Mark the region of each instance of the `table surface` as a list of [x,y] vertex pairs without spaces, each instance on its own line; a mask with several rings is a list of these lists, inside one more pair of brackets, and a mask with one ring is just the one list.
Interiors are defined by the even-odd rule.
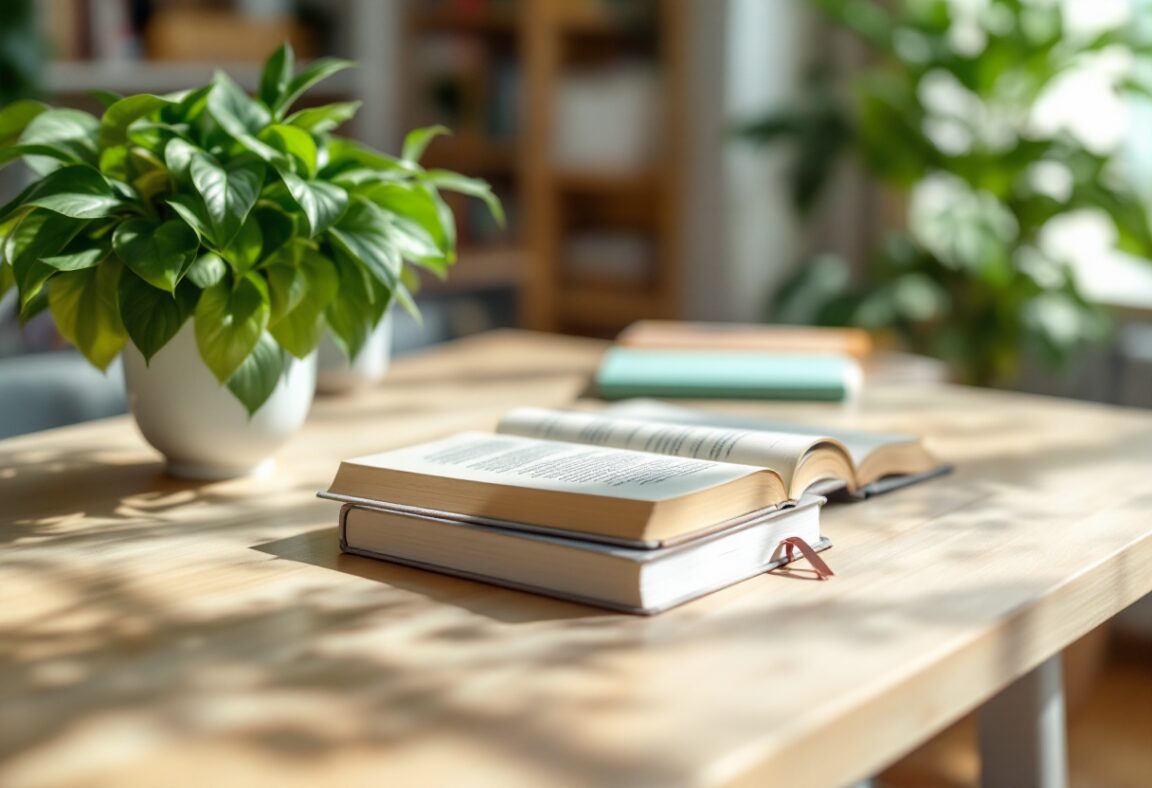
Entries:
[[512,405],[562,406],[581,394],[604,345],[588,340],[499,331],[396,362],[384,386],[366,393],[317,401],[305,430],[280,454],[278,472],[264,478],[203,484],[170,480],[125,417],[0,441],[0,785],[150,785],[193,783],[307,785],[837,785],[868,776],[1152,588],[1152,413],[943,385],[870,389],[853,405],[745,403],[730,409],[819,423],[922,432],[936,454],[958,466],[952,476],[867,501],[826,508],[822,527],[836,545],[826,556],[839,574],[823,583],[802,572],[767,574],[654,618],[632,617],[338,553],[335,505],[315,498],[340,459],[465,429],[488,428]]

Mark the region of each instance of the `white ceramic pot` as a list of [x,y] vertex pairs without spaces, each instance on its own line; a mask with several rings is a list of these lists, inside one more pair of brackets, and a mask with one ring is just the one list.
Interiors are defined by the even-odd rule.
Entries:
[[269,466],[272,454],[301,428],[309,409],[315,389],[315,354],[303,361],[292,359],[290,368],[268,400],[251,416],[227,387],[219,384],[199,355],[191,320],[146,365],[143,356],[130,342],[124,352],[124,371],[130,409],[145,440],[166,457],[168,474],[186,479],[215,480],[247,475]]
[[325,334],[319,347],[317,378],[317,391],[322,394],[335,394],[344,393],[374,385],[382,381],[389,367],[391,354],[393,311],[389,309],[374,330],[370,333],[355,360],[351,364],[329,334]]

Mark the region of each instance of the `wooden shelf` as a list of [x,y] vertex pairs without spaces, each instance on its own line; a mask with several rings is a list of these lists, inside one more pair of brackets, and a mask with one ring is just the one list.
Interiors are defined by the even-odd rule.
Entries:
[[652,170],[632,172],[621,172],[589,170],[560,170],[553,176],[556,187],[559,191],[572,194],[637,193],[657,191],[659,185],[659,174]]
[[[98,90],[107,90],[127,94],[143,92],[163,93],[177,91],[207,83],[217,69],[225,71],[247,91],[255,91],[259,85],[261,66],[253,63],[222,64],[145,61],[62,61],[49,64],[45,80],[45,89],[52,94],[78,94]],[[319,84],[314,90],[319,95],[340,95],[354,92],[354,76],[349,72],[341,72]]]
[[450,9],[417,9],[412,15],[412,24],[417,30],[443,32],[463,32],[487,34],[510,35],[516,33],[519,28],[519,21],[514,9],[487,8],[473,13],[457,11]]
[[[675,198],[683,150],[682,107],[686,56],[685,0],[648,0],[636,15],[608,0],[526,0],[480,3],[473,13],[449,2],[433,6],[423,0],[408,0],[405,37],[411,56],[404,60],[418,75],[419,53],[427,51],[442,84],[457,84],[458,103],[479,117],[476,107],[492,107],[496,88],[510,84],[496,81],[514,75],[516,113],[515,138],[506,142],[487,139],[479,131],[438,140],[428,149],[426,163],[486,178],[504,177],[500,184],[514,210],[524,252],[495,263],[462,256],[461,267],[449,278],[448,289],[464,289],[490,280],[516,283],[521,326],[539,330],[584,332],[604,335],[637,319],[678,317],[681,220]],[[557,102],[566,86],[565,75],[588,64],[628,66],[641,57],[660,76],[653,103],[651,158],[628,171],[597,161],[573,166],[555,160]],[[625,282],[565,269],[565,239],[571,232],[625,231],[641,235],[655,252],[642,281]],[[408,117],[428,117],[438,98],[432,81],[423,86],[409,78]],[[419,46],[442,34],[474,34],[457,53],[451,47]],[[506,70],[483,71],[489,63]],[[501,264],[516,268],[498,273]]]
[[524,257],[524,252],[521,248],[513,246],[461,248],[458,252],[458,262],[450,270],[447,279],[442,281],[429,274],[423,274],[421,293],[428,294],[448,294],[456,292],[503,288],[515,288],[521,283]]
[[621,328],[637,319],[665,319],[675,317],[675,308],[660,294],[649,290],[633,291],[622,288],[609,289],[573,286],[560,289],[557,300],[558,316],[564,323],[580,326],[598,326]]
[[611,12],[605,3],[566,2],[558,6],[555,22],[561,32],[571,34],[609,36],[632,36],[638,31],[634,19]]
[[438,138],[428,149],[423,162],[427,168],[445,168],[475,175],[512,173],[516,166],[516,152],[512,143],[487,139],[478,135],[472,134]]

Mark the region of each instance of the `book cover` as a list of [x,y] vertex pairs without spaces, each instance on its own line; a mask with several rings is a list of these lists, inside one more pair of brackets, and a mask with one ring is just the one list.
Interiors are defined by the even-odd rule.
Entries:
[[851,357],[834,354],[813,354],[657,350],[614,347],[605,354],[598,371],[596,381],[598,392],[603,399],[642,397],[813,400],[839,401],[854,396],[859,389],[862,377],[859,364]]

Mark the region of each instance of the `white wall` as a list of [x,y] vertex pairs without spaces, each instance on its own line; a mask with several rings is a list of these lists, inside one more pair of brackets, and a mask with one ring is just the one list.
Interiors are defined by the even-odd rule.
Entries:
[[790,207],[783,151],[757,148],[732,137],[734,125],[785,106],[799,94],[807,43],[810,39],[810,16],[796,0],[715,0],[690,3],[691,56],[689,90],[689,167],[685,211],[685,315],[694,319],[751,321],[761,319],[772,288],[795,262],[801,248],[801,234]]

